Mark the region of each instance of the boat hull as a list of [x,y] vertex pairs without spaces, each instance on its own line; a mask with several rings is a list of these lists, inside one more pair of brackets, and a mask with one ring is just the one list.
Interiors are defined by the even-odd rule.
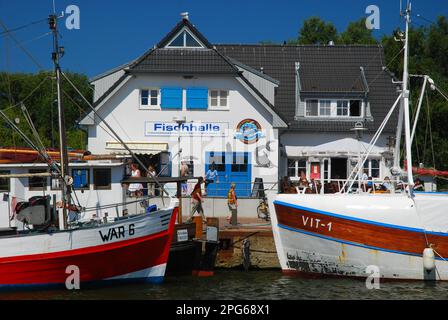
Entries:
[[306,274],[365,278],[371,274],[371,266],[377,267],[381,278],[394,279],[448,280],[448,263],[436,255],[436,270],[428,272],[424,269],[422,255],[428,241],[442,257],[448,257],[448,234],[438,231],[423,231],[419,222],[425,219],[417,214],[412,200],[402,195],[378,195],[374,198],[357,195],[280,195],[270,203],[276,213],[272,215],[273,231],[280,263],[283,271],[287,273],[302,273]]
[[93,282],[107,280],[131,280],[142,279],[160,283],[164,276],[174,229],[175,217],[178,208],[171,208],[144,215],[133,217],[99,227],[64,231],[51,234],[43,234],[24,236],[17,236],[0,238],[0,286],[24,286],[65,284],[69,278],[79,271],[79,278],[81,283]]

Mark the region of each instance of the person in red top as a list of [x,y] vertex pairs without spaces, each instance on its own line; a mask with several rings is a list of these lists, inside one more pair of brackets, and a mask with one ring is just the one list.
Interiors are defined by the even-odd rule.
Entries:
[[193,215],[197,212],[202,216],[204,222],[206,222],[206,217],[205,219],[204,211],[202,206],[203,198],[201,188],[203,181],[204,183],[203,177],[198,177],[198,181],[193,190],[191,194],[192,204],[192,209],[189,217],[187,221],[187,222],[191,222],[192,220]]

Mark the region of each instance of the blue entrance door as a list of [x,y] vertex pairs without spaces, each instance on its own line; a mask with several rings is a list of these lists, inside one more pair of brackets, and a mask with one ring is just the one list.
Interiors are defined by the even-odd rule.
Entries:
[[217,181],[216,181],[207,185],[207,194],[210,196],[227,197],[227,193],[232,182],[236,184],[236,193],[238,197],[248,197],[251,193],[251,158],[249,152],[206,152],[206,161],[205,172],[207,172],[213,164],[218,173]]

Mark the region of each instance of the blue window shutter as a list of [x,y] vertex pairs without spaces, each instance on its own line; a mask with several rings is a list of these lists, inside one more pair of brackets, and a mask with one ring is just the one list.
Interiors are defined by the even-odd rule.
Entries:
[[161,108],[164,109],[182,109],[182,88],[178,87],[164,87],[166,88],[161,88]]
[[88,181],[87,180],[88,176],[87,169],[74,169],[73,172],[73,176],[74,180],[73,185],[75,189],[82,188],[86,187],[88,185]]
[[187,88],[186,91],[187,98],[186,105],[187,109],[207,109],[208,107],[208,88],[198,87],[194,87],[196,88]]

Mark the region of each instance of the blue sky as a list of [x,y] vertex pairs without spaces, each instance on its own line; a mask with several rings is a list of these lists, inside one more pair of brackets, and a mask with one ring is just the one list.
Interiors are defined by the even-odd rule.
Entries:
[[[180,19],[180,12],[186,11],[190,12],[190,21],[213,43],[257,43],[263,40],[279,42],[297,37],[297,33],[304,20],[313,15],[334,23],[338,31],[343,31],[350,22],[366,16],[365,10],[368,5],[377,5],[380,9],[381,29],[374,32],[377,37],[388,34],[397,27],[402,25],[399,15],[399,0],[267,0],[261,1],[245,0],[161,0],[157,1],[131,0],[124,1],[88,0],[55,0],[57,12],[63,11],[69,5],[74,4],[80,8],[81,16],[80,30],[69,30],[63,27],[61,45],[66,47],[66,54],[61,62],[63,69],[85,73],[90,77],[127,62],[137,57],[157,43]],[[52,11],[52,0],[0,0],[0,19],[10,30],[44,18]],[[48,32],[48,25],[44,22],[16,31],[14,35],[45,68],[51,68],[50,52],[51,48],[51,37],[43,35]],[[35,72],[39,70],[28,57],[10,40],[3,33],[0,37],[0,69],[15,72]],[[440,15],[448,16],[448,0],[413,0],[413,12],[433,21]],[[415,24],[429,24],[424,19],[414,18]]]

